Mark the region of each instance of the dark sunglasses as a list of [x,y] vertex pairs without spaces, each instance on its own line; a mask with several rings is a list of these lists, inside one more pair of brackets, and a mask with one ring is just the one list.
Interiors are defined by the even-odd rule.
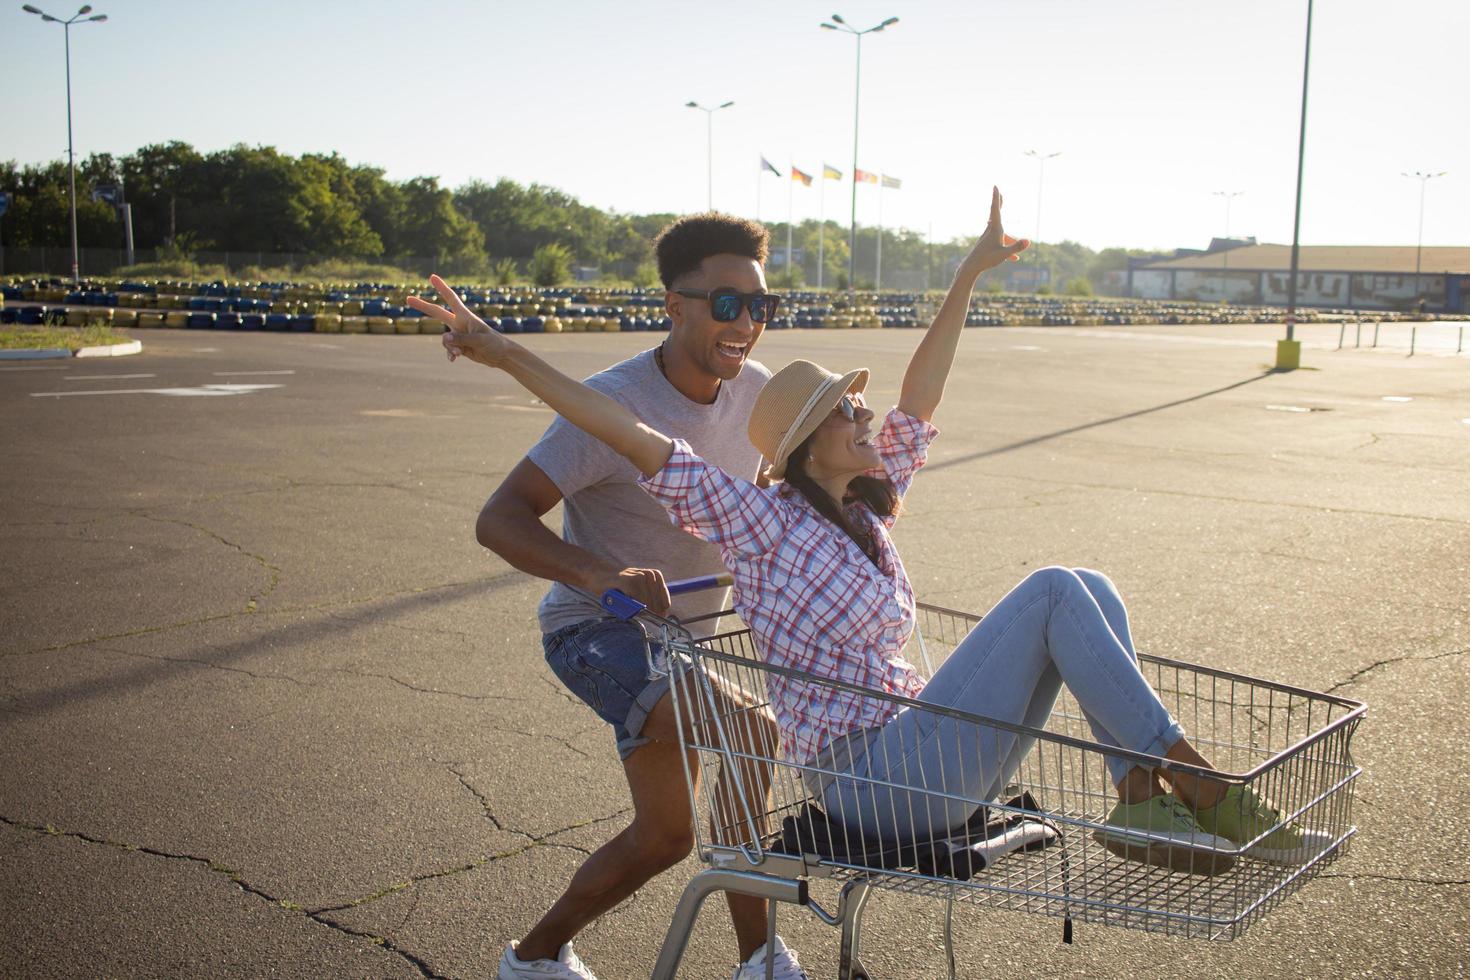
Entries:
[[672,291],[681,296],[707,300],[710,304],[712,318],[718,322],[731,322],[738,318],[743,307],[748,309],[751,320],[756,323],[767,323],[774,317],[780,304],[780,296],[762,292],[743,293],[727,288],[720,288],[713,291],[681,288]]
[[856,403],[851,395],[844,394],[838,404],[833,410],[835,412],[840,411],[845,420],[849,422],[855,421]]

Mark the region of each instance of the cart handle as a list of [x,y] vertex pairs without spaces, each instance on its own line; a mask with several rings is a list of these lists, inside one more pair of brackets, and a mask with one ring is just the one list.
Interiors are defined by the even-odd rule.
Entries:
[[[670,596],[715,588],[727,587],[733,585],[733,575],[727,572],[714,575],[701,576],[668,582],[666,586]],[[600,600],[602,608],[621,620],[627,620],[647,609],[646,605],[617,589],[612,589],[603,593]]]

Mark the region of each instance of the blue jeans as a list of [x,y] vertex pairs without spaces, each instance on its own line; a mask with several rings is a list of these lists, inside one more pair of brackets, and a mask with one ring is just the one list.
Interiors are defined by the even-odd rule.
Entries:
[[[1162,756],[1184,733],[1139,671],[1124,605],[1111,581],[1096,571],[1050,567],[1032,573],[991,609],[954,651],[917,697],[921,701],[1040,730],[1045,725],[1064,682],[1076,698],[1097,742]],[[995,800],[1014,776],[1036,739],[907,707],[882,727],[854,737],[836,753],[838,768],[863,778],[982,800]],[[891,839],[947,834],[965,824],[976,804],[841,777],[829,781],[822,795],[827,812],[859,833]],[[1106,762],[1115,785],[1123,779],[1132,764],[1111,756]]]
[[[640,733],[650,713],[670,689],[670,676],[649,667],[650,651],[656,664],[667,660],[661,643],[646,636],[637,623],[610,618],[588,620],[542,636],[547,663],[563,684],[611,726],[620,758],[625,761],[650,739]],[[674,666],[682,670],[688,659],[681,656]]]

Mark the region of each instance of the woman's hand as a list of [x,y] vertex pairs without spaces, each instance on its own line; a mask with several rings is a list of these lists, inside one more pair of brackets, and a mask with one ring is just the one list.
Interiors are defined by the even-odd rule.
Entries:
[[515,345],[490,327],[466,306],[461,298],[442,278],[436,274],[430,276],[430,282],[448,305],[442,306],[428,302],[417,296],[407,297],[407,305],[444,324],[449,328],[443,335],[442,342],[451,361],[462,355],[476,362],[496,368]]
[[1001,217],[1002,197],[997,187],[993,189],[988,226],[971,251],[960,264],[959,271],[971,276],[976,276],[1007,261],[1019,261],[1019,253],[1029,247],[1030,241],[1025,239],[1017,240],[1004,233]]

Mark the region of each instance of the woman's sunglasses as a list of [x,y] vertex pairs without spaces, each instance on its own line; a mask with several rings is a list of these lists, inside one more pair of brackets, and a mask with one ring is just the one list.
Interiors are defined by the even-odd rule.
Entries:
[[718,322],[731,322],[738,318],[742,308],[747,308],[753,322],[763,324],[769,322],[775,315],[780,303],[780,296],[762,292],[743,293],[727,288],[712,290],[682,289],[672,291],[681,296],[707,300],[710,304],[712,318]]

